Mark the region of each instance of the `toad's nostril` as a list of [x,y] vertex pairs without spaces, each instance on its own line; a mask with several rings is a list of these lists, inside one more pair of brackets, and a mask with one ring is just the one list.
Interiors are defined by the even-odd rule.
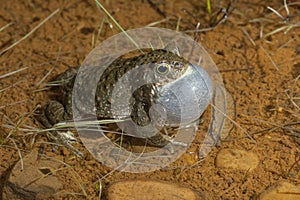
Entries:
[[39,171],[45,175],[49,175],[53,173],[52,172],[49,168],[39,168]]

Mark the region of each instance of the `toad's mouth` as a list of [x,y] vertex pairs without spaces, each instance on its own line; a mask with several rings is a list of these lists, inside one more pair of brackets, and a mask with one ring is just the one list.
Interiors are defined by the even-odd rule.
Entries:
[[163,114],[165,117],[164,121],[166,126],[179,126],[184,124],[188,124],[198,119],[203,113],[206,109],[212,97],[212,81],[208,73],[204,69],[197,65],[189,64],[188,68],[183,75],[179,78],[165,85],[158,90],[158,96],[157,103],[161,109],[157,110],[151,114],[150,112],[150,118],[160,118]]

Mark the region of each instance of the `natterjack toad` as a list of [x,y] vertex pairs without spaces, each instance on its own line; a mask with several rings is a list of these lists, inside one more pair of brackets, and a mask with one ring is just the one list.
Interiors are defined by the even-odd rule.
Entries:
[[[197,107],[201,107],[197,113],[193,114],[194,110],[188,111],[187,120],[183,119],[184,123],[188,123],[199,118],[208,105],[212,95],[212,83],[207,73],[198,66],[193,65],[177,54],[163,49],[149,50],[143,54],[127,58],[121,57],[112,62],[104,71],[96,86],[95,96],[88,99],[94,100],[95,110],[92,110],[98,119],[125,119],[129,117],[138,127],[144,127],[152,123],[156,127],[160,129],[170,126],[179,126],[182,120],[180,114],[185,112],[176,107],[182,103],[169,89],[175,86],[176,90],[180,87],[190,93],[200,92],[196,96],[200,99],[196,99]],[[48,128],[59,122],[73,119],[72,100],[73,88],[79,68],[71,68],[66,71],[57,77],[56,81],[60,83],[57,89],[58,98],[49,102],[44,108],[39,118],[41,123]],[[130,84],[126,84],[126,90],[131,92],[131,96],[129,102],[130,113],[128,115],[128,106],[123,106],[121,101],[117,107],[119,115],[112,111],[112,96],[119,80],[130,72],[129,80]],[[164,146],[168,141],[159,133],[151,134],[128,133],[130,135],[146,138],[151,145],[160,146]],[[89,94],[85,92],[89,82],[87,75],[86,85],[79,85],[79,89],[82,93],[79,97],[79,101],[83,104],[75,106],[80,112],[87,115],[92,114],[90,109],[85,106],[83,99]],[[133,86],[139,81],[148,83],[137,88]],[[194,83],[197,78],[202,79],[200,84]],[[127,127],[127,130],[136,131],[136,129]],[[140,66],[144,66],[137,70],[133,70]],[[161,107],[152,108],[160,104]],[[147,79],[156,80],[151,82]],[[196,77],[201,75],[205,77]],[[162,109],[156,113],[155,112],[160,109]],[[174,103],[171,101],[178,101]]]

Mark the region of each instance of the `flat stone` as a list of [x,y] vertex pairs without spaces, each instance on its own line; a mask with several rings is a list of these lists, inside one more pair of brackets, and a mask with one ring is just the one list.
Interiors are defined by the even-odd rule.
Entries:
[[259,198],[261,200],[293,200],[300,199],[300,186],[296,186],[290,183],[286,182],[278,182],[274,184],[261,194]]
[[24,169],[21,171],[21,161],[18,161],[13,168],[3,189],[3,199],[8,199],[12,200],[16,199],[20,200],[31,199],[47,199],[53,197],[55,193],[62,189],[62,185],[58,179],[55,175],[55,171],[62,164],[57,161],[51,160],[47,160],[42,158],[38,160],[38,152],[34,150],[23,158]]
[[131,180],[127,181],[121,181],[113,184],[108,188],[107,193],[107,200],[141,200],[139,199],[147,200],[166,200],[164,199],[173,200],[184,200],[182,199],[191,200],[203,200],[205,199],[204,195],[192,189],[171,183],[151,180]]
[[259,160],[256,154],[247,151],[235,149],[223,149],[218,152],[216,159],[216,163],[215,163],[217,167],[226,168],[230,168],[240,170],[248,170],[250,171],[256,168],[259,162]]

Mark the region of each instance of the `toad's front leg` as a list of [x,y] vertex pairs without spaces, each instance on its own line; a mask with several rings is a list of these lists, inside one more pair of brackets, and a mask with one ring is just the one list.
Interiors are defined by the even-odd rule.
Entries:
[[[37,118],[38,120],[44,127],[49,128],[53,128],[53,125],[57,124],[57,123],[72,119],[72,116],[66,112],[65,108],[60,102],[56,101],[49,101],[45,106],[40,112]],[[81,158],[83,157],[83,153],[78,150],[71,145],[73,144],[70,144],[74,141],[70,141],[69,131],[65,132],[66,131],[62,132],[58,130],[48,131],[51,140],[53,140],[57,143],[65,147],[75,154],[76,155]]]
[[51,101],[50,100],[40,112],[37,117],[39,122],[45,127],[48,128],[52,128],[54,124],[67,120],[72,118],[68,112],[66,112],[66,110],[64,106],[59,102],[54,100]]

